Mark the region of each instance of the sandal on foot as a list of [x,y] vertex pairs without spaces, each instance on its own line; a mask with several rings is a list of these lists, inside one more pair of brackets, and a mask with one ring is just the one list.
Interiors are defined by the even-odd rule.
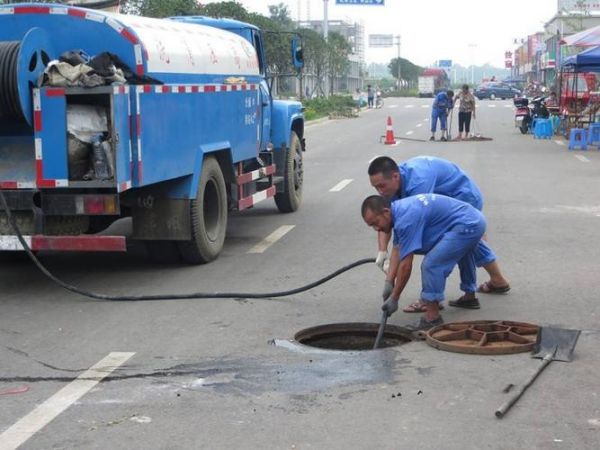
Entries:
[[420,319],[413,323],[407,325],[404,327],[412,331],[425,331],[437,326],[441,325],[444,323],[443,319],[440,315],[439,317],[431,321],[426,320],[425,317],[420,317]]
[[496,286],[491,283],[491,282],[488,281],[483,283],[478,287],[477,292],[483,293],[496,294],[504,293],[508,292],[511,288],[508,284],[504,286]]
[[471,299],[466,299],[464,296],[454,301],[449,301],[449,305],[454,307],[458,307],[468,309],[480,309],[480,304],[478,299],[477,298]]
[[[422,313],[426,312],[426,307],[425,303],[417,301],[405,307],[403,310],[404,313]],[[439,310],[443,310],[444,308],[443,304],[439,303]]]

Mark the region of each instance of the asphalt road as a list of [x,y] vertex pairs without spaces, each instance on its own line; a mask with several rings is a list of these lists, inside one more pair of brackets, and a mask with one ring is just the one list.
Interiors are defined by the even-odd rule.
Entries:
[[[523,136],[513,127],[511,102],[480,101],[476,131],[494,139],[488,142],[451,143],[402,141],[396,147],[379,144],[389,114],[397,136],[428,139],[430,99],[387,99],[383,110],[364,111],[359,118],[321,123],[308,126],[304,202],[298,213],[281,215],[270,200],[231,218],[224,253],[214,264],[196,267],[149,264],[141,251],[135,249],[127,255],[42,254],[43,262],[62,279],[91,290],[114,294],[175,293],[194,291],[271,291],[301,286],[357,259],[376,256],[375,233],[363,224],[359,211],[361,200],[373,192],[366,177],[367,162],[377,155],[385,154],[399,160],[422,154],[445,157],[459,164],[476,180],[484,194],[489,239],[513,288],[508,295],[481,295],[481,310],[444,310],[445,321],[488,319],[523,321],[583,330],[573,363],[553,362],[504,420],[495,419],[494,411],[507,397],[501,390],[509,383],[520,384],[540,363],[527,355],[475,356],[438,351],[421,342],[372,352],[325,352],[288,344],[279,347],[301,329],[331,322],[378,322],[382,275],[372,264],[357,269],[311,291],[288,298],[250,301],[206,300],[123,303],[92,301],[64,291],[43,277],[28,261],[0,261],[0,450],[22,440],[24,449],[189,449],[374,449],[597,449],[600,441],[600,309],[598,295],[600,284],[600,151],[568,151],[564,143]],[[400,302],[416,301],[420,290],[417,269]],[[447,299],[459,297],[457,276],[453,273],[447,287]],[[267,248],[260,242],[285,225],[283,236]],[[401,326],[417,317],[399,312],[389,322]]]

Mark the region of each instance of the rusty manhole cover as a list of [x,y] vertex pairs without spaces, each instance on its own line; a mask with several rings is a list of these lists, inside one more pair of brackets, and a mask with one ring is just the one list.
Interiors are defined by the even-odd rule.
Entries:
[[431,329],[425,334],[428,344],[438,349],[453,352],[475,354],[510,354],[530,351],[535,344],[539,328],[535,324],[507,321],[471,321],[444,324]]
[[[297,342],[305,345],[322,349],[355,351],[360,350],[372,350],[379,326],[379,324],[373,323],[340,323],[336,324],[330,324],[312,327],[300,331],[293,337]],[[391,325],[387,325],[384,332],[384,336],[380,348],[384,348],[398,346],[412,341],[411,332],[403,328]]]

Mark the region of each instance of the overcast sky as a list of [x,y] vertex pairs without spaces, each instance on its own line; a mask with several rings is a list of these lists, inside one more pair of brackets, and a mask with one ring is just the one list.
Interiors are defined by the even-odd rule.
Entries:
[[[504,67],[504,51],[514,49],[513,40],[543,30],[543,24],[556,14],[557,0],[385,0],[385,6],[358,6],[336,5],[334,0],[329,0],[329,20],[346,19],[353,21],[363,21],[365,28],[365,41],[368,42],[368,34],[401,34],[401,55],[422,66],[427,66],[441,59],[450,59],[462,65],[490,63],[499,67]],[[323,20],[323,0],[236,0],[249,10],[268,15],[268,5],[282,3],[288,5],[294,19],[298,20],[298,5],[301,4],[301,20],[307,20],[307,3],[310,2],[310,20]],[[386,63],[397,54],[397,49],[372,49],[366,48],[366,61]],[[201,3],[213,3],[219,0],[200,0]]]

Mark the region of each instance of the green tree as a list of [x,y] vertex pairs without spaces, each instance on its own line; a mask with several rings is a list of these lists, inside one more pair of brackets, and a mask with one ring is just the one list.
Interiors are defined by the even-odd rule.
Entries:
[[350,66],[349,58],[348,58],[351,52],[351,46],[344,36],[338,33],[333,32],[329,34],[327,44],[327,60],[330,84],[330,93],[333,94],[335,85],[335,79],[344,75],[347,73]]
[[304,74],[314,76],[316,81],[315,87],[309,94],[311,97],[317,90],[321,95],[325,95],[322,88],[323,81],[327,73],[327,62],[328,58],[327,43],[321,34],[311,29],[301,28],[296,31],[302,36],[303,46],[303,53],[305,65]]
[[[400,74],[403,79],[409,81],[416,81],[424,69],[421,67],[404,58],[400,58]],[[393,58],[388,65],[388,67],[393,77],[398,78],[398,65],[399,58]]]
[[270,19],[279,24],[283,29],[287,30],[291,30],[294,24],[289,11],[288,6],[283,3],[278,3],[277,5],[268,5],[269,11]]
[[242,4],[241,4],[236,1],[223,1],[221,2],[208,4],[199,6],[199,14],[210,17],[221,18],[228,18],[248,22],[249,14]]
[[160,18],[172,16],[191,15],[198,13],[198,6],[195,0],[127,0],[123,6],[123,12],[130,14],[134,14],[149,17]]

